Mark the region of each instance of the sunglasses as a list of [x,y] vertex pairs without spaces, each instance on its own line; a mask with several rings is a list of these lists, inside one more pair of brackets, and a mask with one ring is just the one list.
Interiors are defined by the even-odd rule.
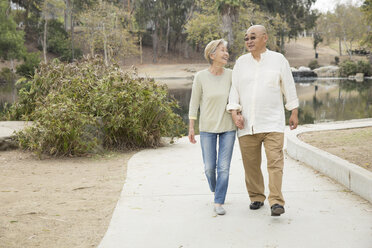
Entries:
[[244,41],[249,41],[250,40],[254,41],[256,38],[257,37],[254,36],[250,37],[244,37]]

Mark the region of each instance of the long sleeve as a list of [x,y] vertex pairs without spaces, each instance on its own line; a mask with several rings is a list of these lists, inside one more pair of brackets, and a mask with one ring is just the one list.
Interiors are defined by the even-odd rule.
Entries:
[[198,75],[195,75],[192,87],[192,91],[191,96],[189,107],[189,119],[193,119],[195,120],[197,119],[197,115],[201,100],[202,93],[202,89],[200,81],[198,79]]
[[238,74],[239,72],[238,61],[234,67],[232,74],[232,84],[230,89],[228,105],[227,104],[226,109],[229,113],[233,110],[236,110],[241,111],[242,108],[240,104],[240,98],[238,90]]
[[294,79],[288,62],[283,55],[283,64],[281,68],[281,78],[282,90],[286,100],[285,108],[289,111],[299,107],[299,101],[297,97]]

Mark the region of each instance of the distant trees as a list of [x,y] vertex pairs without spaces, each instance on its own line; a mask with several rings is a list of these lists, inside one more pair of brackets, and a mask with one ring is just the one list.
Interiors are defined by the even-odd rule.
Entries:
[[117,58],[120,56],[124,57],[133,54],[138,53],[135,36],[130,33],[131,18],[128,12],[122,10],[113,4],[104,1],[100,1],[94,7],[82,13],[79,19],[85,29],[84,30],[85,39],[89,48],[91,55],[93,55],[101,51],[103,52],[105,64],[107,65],[111,63],[112,59]]
[[341,57],[343,53],[343,45],[351,57],[350,49],[351,51],[354,43],[359,43],[362,37],[364,37],[367,32],[367,26],[360,8],[352,5],[337,5],[334,12],[330,12],[321,15],[317,21],[317,29],[322,32],[322,36],[326,39],[327,43],[336,38],[338,40],[339,52]]
[[12,14],[11,16],[11,11],[9,2],[1,0],[0,3],[0,58],[6,60],[10,60],[12,63],[12,69],[14,70],[13,60],[21,58],[25,51],[24,42],[24,32],[20,30],[17,30],[17,25],[14,20]]
[[292,38],[296,36],[300,32],[306,29],[311,29],[315,24],[316,16],[316,12],[310,9],[312,5],[317,0],[267,0],[263,1],[259,0],[252,0],[252,2],[258,4],[262,9],[262,10],[266,11],[272,15],[279,15],[283,25],[278,25],[275,36],[277,44],[281,52],[284,52],[285,37]]
[[372,0],[365,0],[362,6],[361,5],[361,10],[363,13],[363,19],[365,23],[369,24],[369,26],[367,28],[367,32],[363,34],[362,43],[362,44],[367,46],[368,48],[372,49]]

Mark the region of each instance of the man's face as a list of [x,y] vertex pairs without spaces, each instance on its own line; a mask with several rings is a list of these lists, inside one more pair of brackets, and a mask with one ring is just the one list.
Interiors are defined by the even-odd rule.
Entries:
[[259,30],[255,28],[250,28],[252,29],[248,29],[244,38],[245,42],[245,44],[249,52],[253,52],[262,51],[265,49],[267,40],[267,35]]

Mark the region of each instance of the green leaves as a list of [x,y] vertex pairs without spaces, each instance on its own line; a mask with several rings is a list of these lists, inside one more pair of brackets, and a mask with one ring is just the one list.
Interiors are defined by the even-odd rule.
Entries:
[[186,127],[181,118],[172,111],[178,107],[176,101],[168,98],[166,87],[157,85],[152,79],[138,77],[133,73],[129,72],[125,73],[117,66],[105,66],[100,58],[96,57],[92,59],[85,58],[81,61],[68,64],[61,63],[57,59],[48,65],[42,64],[32,80],[29,88],[23,88],[19,95],[19,100],[11,109],[11,117],[34,120],[34,125],[18,134],[18,140],[23,148],[33,150],[40,154],[46,154],[60,156],[77,156],[89,153],[99,153],[105,149],[121,149],[139,147],[154,147],[159,145],[161,136],[178,137]]

